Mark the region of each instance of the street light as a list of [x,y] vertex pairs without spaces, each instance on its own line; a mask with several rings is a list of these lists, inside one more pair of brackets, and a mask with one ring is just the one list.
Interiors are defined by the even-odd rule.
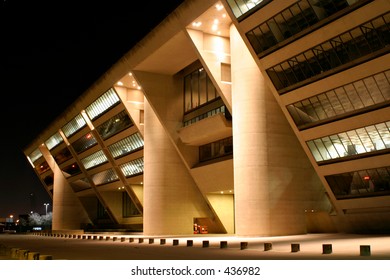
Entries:
[[49,203],[44,203],[46,212],[46,216],[47,214],[47,209],[49,205]]

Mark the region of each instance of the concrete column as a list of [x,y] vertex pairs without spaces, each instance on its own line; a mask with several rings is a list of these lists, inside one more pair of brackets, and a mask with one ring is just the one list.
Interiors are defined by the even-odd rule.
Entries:
[[314,176],[314,170],[307,172],[311,168],[309,162],[278,104],[268,87],[258,67],[234,26],[232,26],[231,31],[232,106],[233,110],[234,167],[235,221],[237,235],[259,235],[266,236],[304,233],[306,229],[304,211],[306,197],[304,193],[305,186],[311,181],[310,176]]
[[160,121],[150,105],[145,98],[144,159],[144,234],[149,235],[174,234],[193,234],[193,217],[205,217],[209,216],[207,205],[204,201],[187,169],[183,163]]

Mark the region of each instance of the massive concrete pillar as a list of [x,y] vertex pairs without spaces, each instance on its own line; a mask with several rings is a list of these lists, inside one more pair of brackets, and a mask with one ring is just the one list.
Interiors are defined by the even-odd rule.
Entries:
[[91,222],[86,212],[82,206],[80,201],[72,189],[60,168],[54,160],[47,148],[42,145],[40,149],[47,162],[54,173],[53,190],[52,220],[52,231],[71,230],[75,230],[80,229],[82,224],[90,223]]
[[305,201],[304,189],[310,179],[314,174],[314,170],[307,176],[310,165],[298,141],[272,93],[267,86],[259,69],[234,26],[231,27],[231,37],[232,100],[234,152],[234,182],[236,235],[259,235],[263,236],[305,233],[304,199]]
[[144,121],[145,125],[144,132],[144,234],[149,235],[184,234],[193,234],[194,217],[209,217],[210,213],[205,202],[183,162],[161,123],[149,103],[145,99],[144,114]]

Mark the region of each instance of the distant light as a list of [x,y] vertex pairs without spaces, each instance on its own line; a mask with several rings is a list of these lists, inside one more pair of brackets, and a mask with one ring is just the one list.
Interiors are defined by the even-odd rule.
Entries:
[[142,88],[139,86],[136,88],[139,90]]
[[129,75],[130,76],[134,75],[130,72]]
[[123,86],[123,84],[120,80],[118,83],[117,81],[117,85],[122,86]]
[[370,176],[364,176],[363,179],[366,180],[370,180]]
[[218,27],[215,23],[212,27],[212,30],[215,31],[219,28]]
[[224,8],[222,4],[218,4],[215,6],[218,11],[222,10]]

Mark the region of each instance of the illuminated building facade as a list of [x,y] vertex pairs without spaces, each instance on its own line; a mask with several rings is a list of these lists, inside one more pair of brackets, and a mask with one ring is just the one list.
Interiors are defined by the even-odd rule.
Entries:
[[209,233],[265,236],[299,234],[310,232],[388,232],[390,228],[390,13],[390,3],[386,0],[262,0],[233,0],[223,1],[189,0],[184,2],[99,79],[34,141],[24,151],[53,200],[53,230],[116,228],[141,231],[148,235],[194,233],[194,223],[206,227]]

